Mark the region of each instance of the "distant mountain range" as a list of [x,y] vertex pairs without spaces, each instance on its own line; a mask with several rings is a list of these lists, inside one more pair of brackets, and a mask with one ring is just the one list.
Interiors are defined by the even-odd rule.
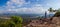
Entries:
[[[0,16],[16,16],[27,17],[32,17],[41,16],[45,16],[45,14],[24,14],[12,13],[2,13],[4,14],[0,14]],[[49,17],[49,15],[52,16],[55,14],[50,14],[46,16]]]

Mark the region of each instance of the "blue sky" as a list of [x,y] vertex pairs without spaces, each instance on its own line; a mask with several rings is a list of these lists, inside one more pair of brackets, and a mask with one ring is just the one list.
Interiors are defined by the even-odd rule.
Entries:
[[8,0],[0,0],[0,6],[1,6],[5,5]]
[[45,12],[45,11],[49,12],[47,11],[51,6],[53,9],[57,9],[60,8],[60,0],[0,0],[0,13],[18,13],[31,14],[41,14]]

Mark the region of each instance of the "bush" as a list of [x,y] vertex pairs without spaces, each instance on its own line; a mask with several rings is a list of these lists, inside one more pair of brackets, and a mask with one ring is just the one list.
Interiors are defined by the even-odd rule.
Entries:
[[19,26],[20,27],[22,26],[22,23],[23,19],[21,17],[17,16],[12,16],[11,18],[13,23],[14,21],[16,27],[18,24]]
[[17,16],[12,16],[11,18],[12,20],[15,24],[22,23],[22,21],[23,21],[21,17]]
[[12,16],[11,19],[8,19],[0,22],[0,27],[22,27],[22,23],[23,19],[21,17],[17,16]]
[[59,17],[60,15],[60,11],[57,11],[54,16],[55,17]]

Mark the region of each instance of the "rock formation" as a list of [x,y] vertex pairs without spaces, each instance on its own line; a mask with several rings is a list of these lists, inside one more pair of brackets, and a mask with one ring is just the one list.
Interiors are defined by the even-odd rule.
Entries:
[[60,17],[54,17],[52,18],[43,18],[39,20],[33,20],[27,25],[22,27],[60,27]]

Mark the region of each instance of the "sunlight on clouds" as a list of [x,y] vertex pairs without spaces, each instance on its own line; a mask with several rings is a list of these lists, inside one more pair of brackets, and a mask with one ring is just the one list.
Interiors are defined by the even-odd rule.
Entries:
[[22,4],[26,1],[22,0],[9,0],[12,2],[18,4]]
[[7,12],[18,13],[30,13],[37,14],[41,14],[45,12],[46,10],[49,15],[48,9],[51,7],[54,9],[56,9],[60,8],[60,0],[8,0],[10,1],[6,1],[8,2],[3,5],[5,6],[1,6],[0,9],[1,9],[0,13],[2,13],[6,12],[7,14]]
[[[44,9],[44,6],[43,8],[41,4],[37,4],[31,5],[31,3],[29,2],[27,3],[23,0],[11,0],[7,2],[6,11],[5,9],[6,12],[17,13],[22,13],[31,14],[29,13],[36,14],[40,14],[44,13],[46,9]],[[20,8],[16,8],[18,7],[16,6],[21,7],[25,4],[29,4],[32,6],[29,8],[28,9],[28,5],[26,5],[27,7]]]
[[[14,2],[16,4],[20,4],[21,5],[22,4],[23,5],[24,4],[24,0],[11,0],[11,1],[7,3],[7,5],[8,9],[7,7],[8,11],[14,11],[18,13],[21,13],[19,12],[24,13],[36,13],[34,14],[44,13],[45,9],[43,9],[42,5],[38,4],[35,5],[35,4],[30,8],[20,8],[14,9],[15,8],[17,7],[15,6],[19,6],[17,5],[13,6]],[[12,7],[13,9],[11,9]],[[28,2],[28,4],[29,4],[29,3]],[[27,4],[27,6],[28,6],[28,5]]]
[[33,13],[37,14],[44,13],[45,12],[45,8],[44,10],[42,6],[37,4],[38,5],[35,5],[31,8],[20,8],[16,9],[16,12],[20,13],[18,12],[27,13]]
[[24,4],[24,0],[11,0],[7,2],[7,7],[10,8],[16,8],[16,6],[19,6],[20,4],[20,6]]

